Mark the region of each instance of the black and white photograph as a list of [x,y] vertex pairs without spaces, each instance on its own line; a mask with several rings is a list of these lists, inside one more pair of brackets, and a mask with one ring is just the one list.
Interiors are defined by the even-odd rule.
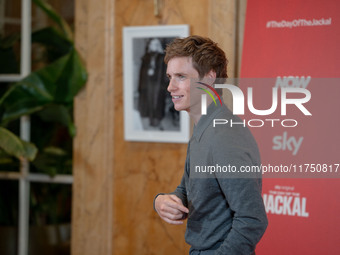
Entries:
[[166,46],[173,40],[178,37],[183,37],[188,35],[189,29],[187,25],[179,25],[175,26],[159,26],[125,27],[123,31],[124,79],[124,121],[125,139],[133,141],[175,142],[187,142],[189,137],[189,119],[186,112],[179,112],[174,109],[170,94],[167,90],[168,83],[168,79],[166,75],[166,64],[164,63],[165,51]]

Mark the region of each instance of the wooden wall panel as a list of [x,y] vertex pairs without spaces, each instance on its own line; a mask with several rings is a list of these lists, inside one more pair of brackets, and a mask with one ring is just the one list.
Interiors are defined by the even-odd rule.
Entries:
[[[115,10],[116,50],[116,67],[117,73],[115,87],[115,108],[116,114],[115,139],[115,146],[114,201],[114,230],[113,243],[115,255],[140,254],[186,254],[189,250],[184,241],[185,226],[173,226],[161,221],[153,209],[153,197],[159,192],[172,192],[178,184],[182,174],[186,153],[186,144],[124,142],[123,117],[122,50],[122,27],[127,26],[136,26],[165,24],[162,18],[154,17],[153,1],[117,1]],[[181,9],[170,7],[176,4],[172,1],[164,1],[162,12],[166,9],[166,19],[172,20],[170,24],[186,24],[189,22],[180,18],[183,14],[176,11]]]
[[227,69],[229,77],[235,77],[235,69],[234,65],[235,59],[235,31],[236,17],[235,13],[236,9],[235,2],[234,0],[216,0],[214,1],[209,1],[209,13],[207,21],[209,25],[208,34],[209,37],[218,43],[221,48],[225,51],[229,64]]
[[154,196],[159,192],[172,192],[179,183],[182,176],[186,152],[186,144],[125,142],[123,131],[123,81],[122,58],[122,28],[126,26],[189,24],[191,33],[211,37],[228,53],[231,67],[233,65],[235,37],[234,31],[235,7],[235,0],[160,0],[160,17],[154,17],[153,0],[76,0],[76,26],[77,44],[91,74],[86,88],[76,100],[76,123],[78,132],[75,144],[74,162],[74,190],[72,255],[98,254],[103,255],[161,255],[188,254],[189,247],[184,240],[185,226],[173,226],[162,221],[154,211],[152,205]]
[[86,255],[101,254],[112,254],[112,227],[113,209],[112,196],[114,161],[114,141],[113,136],[115,123],[113,82],[114,74],[114,31],[113,14],[114,2],[110,0],[101,0],[100,4],[95,0],[81,0],[76,2],[76,44],[85,63],[89,73],[88,81],[85,88],[75,100],[75,122],[77,129],[77,133],[74,143],[74,154],[73,175],[74,173],[72,224],[72,254]]

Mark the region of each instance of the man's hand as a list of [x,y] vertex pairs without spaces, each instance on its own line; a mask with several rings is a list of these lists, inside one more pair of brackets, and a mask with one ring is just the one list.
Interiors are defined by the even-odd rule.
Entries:
[[182,220],[187,218],[187,215],[189,212],[188,208],[187,208],[183,205],[182,200],[175,195],[160,195],[156,198],[155,203],[155,208],[160,217],[165,221],[171,224],[179,225],[180,224],[184,224]]

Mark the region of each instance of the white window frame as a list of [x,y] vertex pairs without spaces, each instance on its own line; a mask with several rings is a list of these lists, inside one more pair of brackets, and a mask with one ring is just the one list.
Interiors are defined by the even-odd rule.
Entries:
[[[20,163],[20,172],[0,172],[0,179],[11,180],[18,180],[19,184],[19,210],[18,234],[18,255],[28,255],[29,235],[29,208],[30,186],[30,182],[56,183],[61,184],[73,184],[73,175],[58,175],[51,177],[46,174],[29,173],[29,162],[23,159]],[[31,9],[32,7],[31,0],[21,0],[21,50],[20,74],[4,74],[0,75],[0,82],[15,82],[20,80],[26,76],[31,72]],[[20,119],[20,138],[26,141],[30,141],[30,120],[28,116],[25,116]],[[11,19],[4,18],[3,23],[10,22],[8,23],[16,22]],[[0,0],[3,8],[5,6],[5,0]]]

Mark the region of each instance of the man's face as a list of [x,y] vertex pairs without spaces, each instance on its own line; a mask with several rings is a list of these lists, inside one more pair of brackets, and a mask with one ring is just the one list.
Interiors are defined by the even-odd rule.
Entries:
[[191,57],[176,57],[169,60],[167,67],[167,75],[169,79],[168,91],[170,92],[174,106],[177,111],[181,111],[184,110],[188,112],[190,111],[191,104],[190,99],[190,87],[191,79],[198,79],[199,75],[197,71],[193,68],[192,61]]

